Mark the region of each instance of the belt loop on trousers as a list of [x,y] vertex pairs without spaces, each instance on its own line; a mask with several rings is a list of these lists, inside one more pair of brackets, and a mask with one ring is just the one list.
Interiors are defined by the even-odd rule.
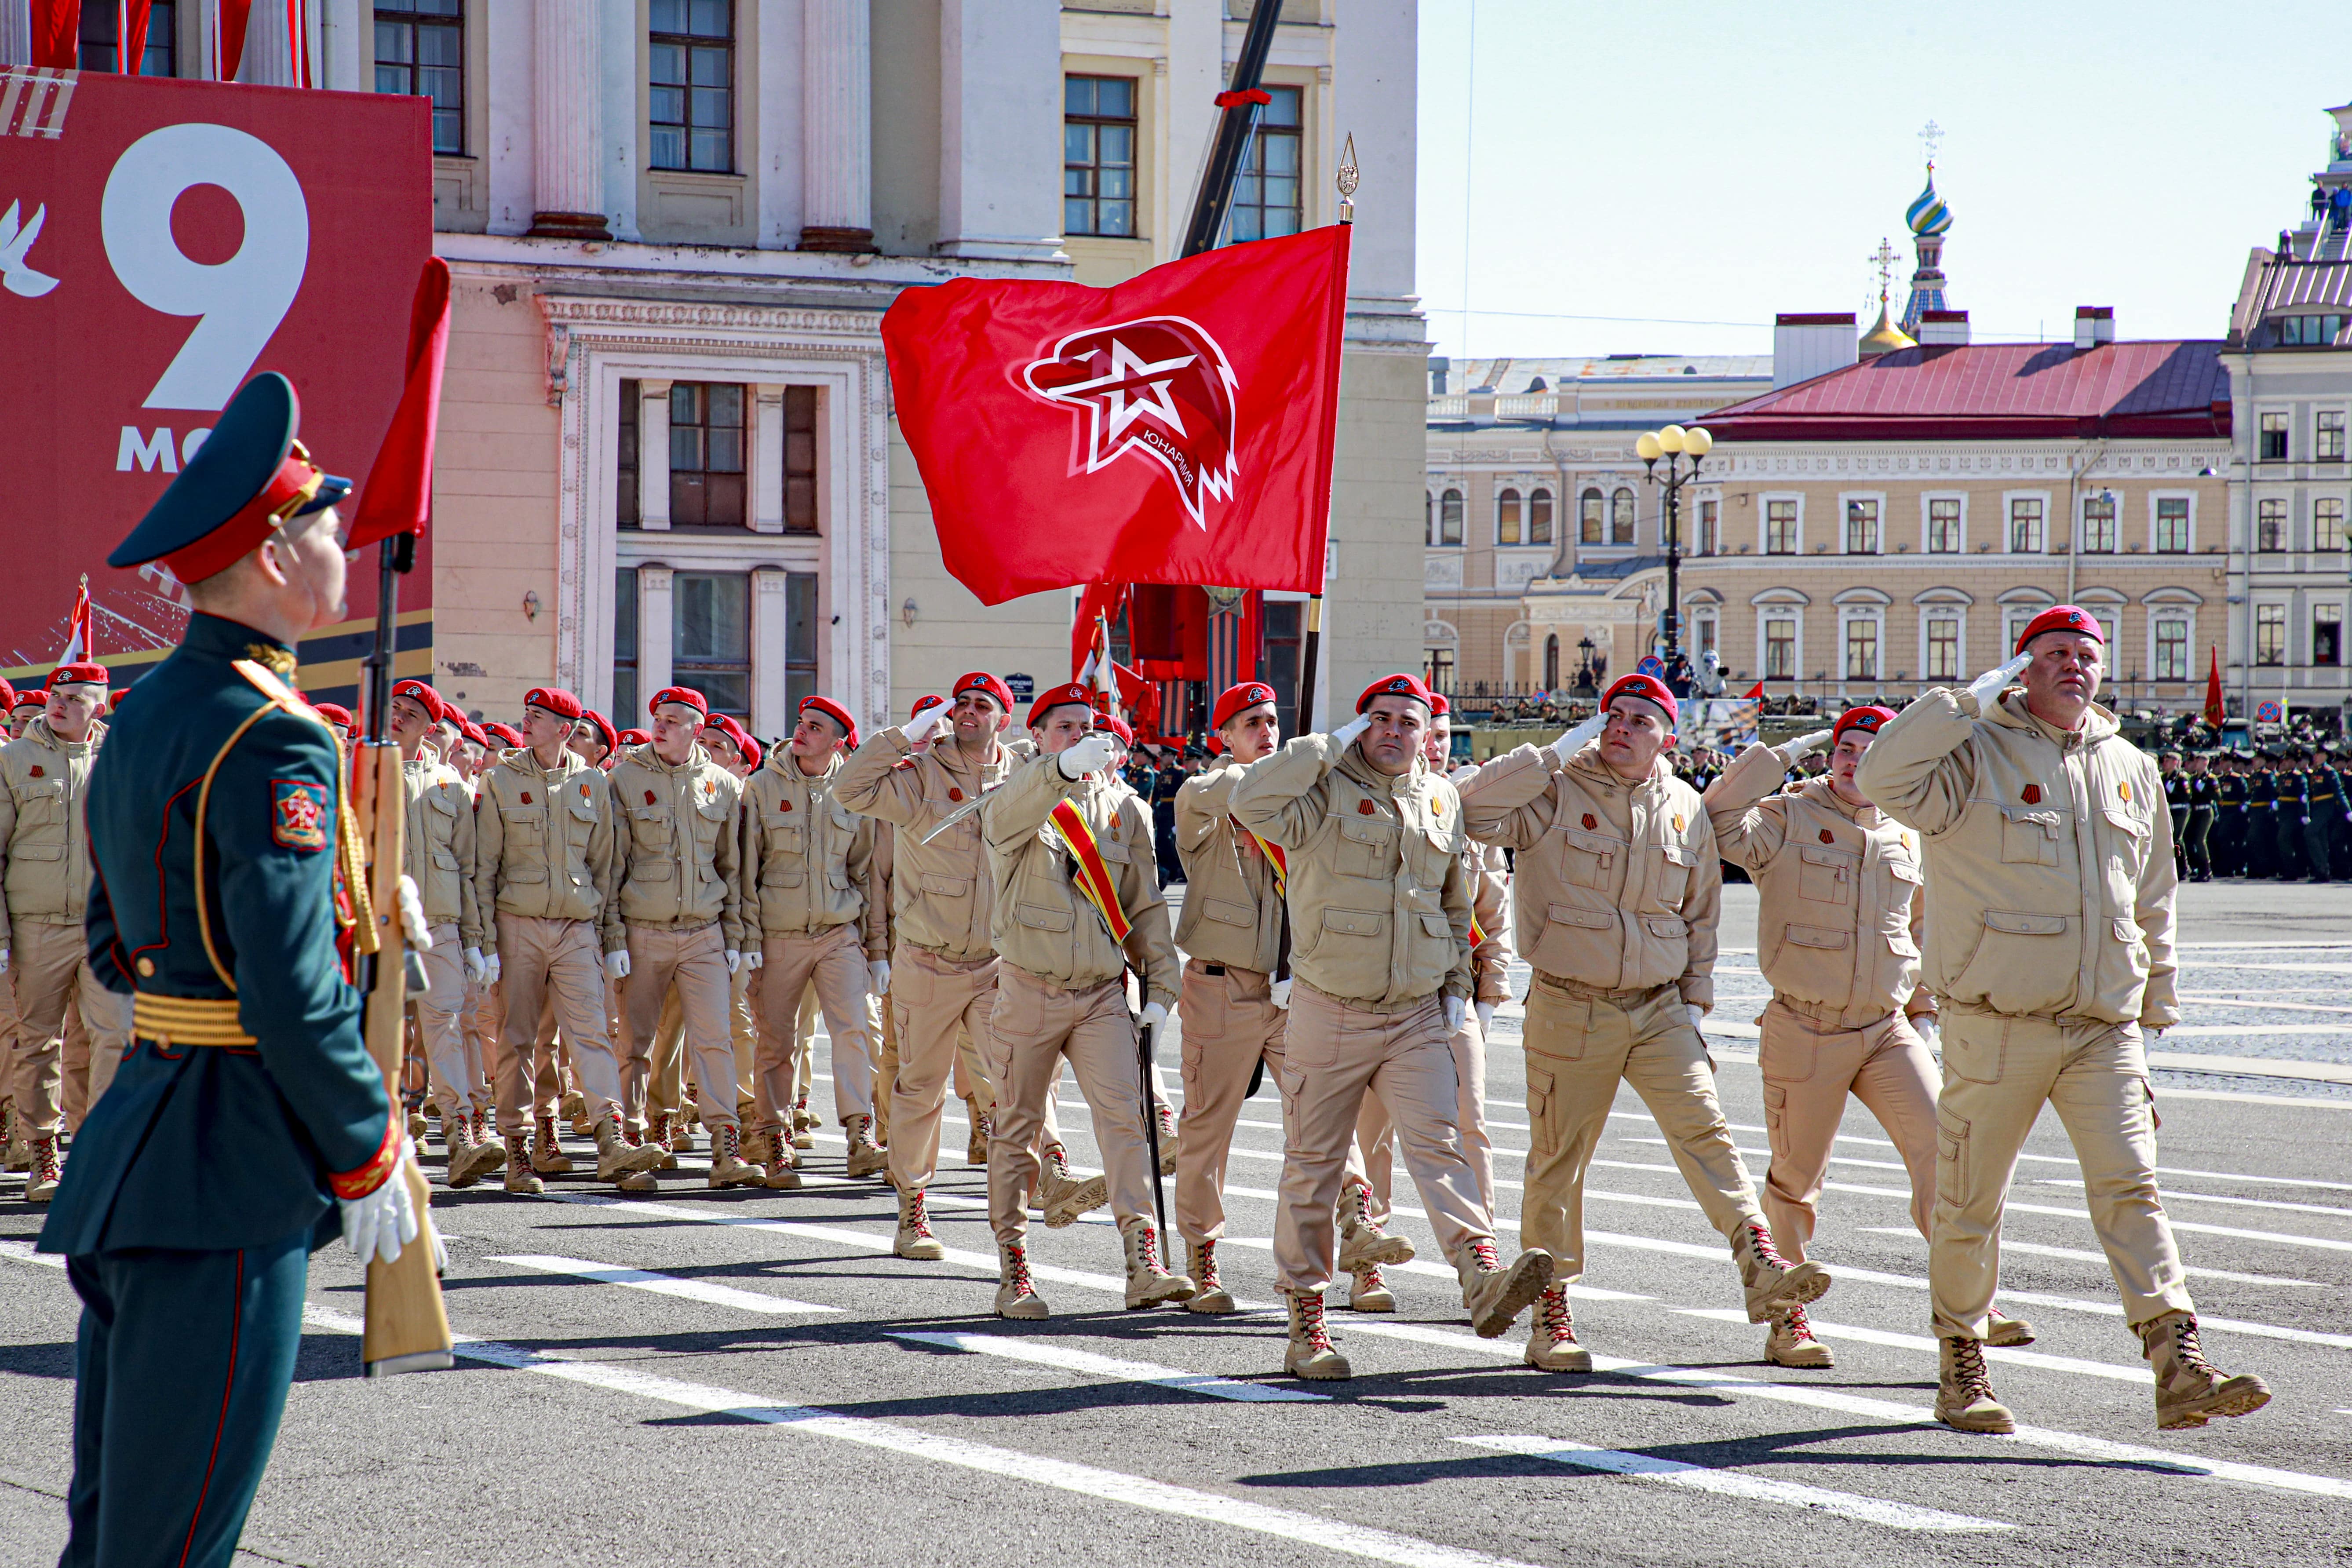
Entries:
[[166,1047],[195,1046],[254,1047],[258,1041],[240,1028],[237,999],[182,997],[142,991],[133,994],[133,1034]]

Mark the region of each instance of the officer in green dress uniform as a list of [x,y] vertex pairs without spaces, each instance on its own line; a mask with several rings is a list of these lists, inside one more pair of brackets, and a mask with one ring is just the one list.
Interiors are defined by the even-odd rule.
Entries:
[[182,644],[128,693],[89,778],[86,809],[96,874],[86,909],[89,963],[110,990],[133,994],[133,1034],[113,1081],[79,1131],[38,1247],[65,1256],[83,1309],[77,1343],[74,1456],[64,1568],[228,1564],[274,1441],[299,1348],[309,1254],[341,1233],[360,1257],[390,1259],[418,1233],[405,1182],[389,1179],[412,1151],[362,1037],[362,1002],[340,960],[336,869],[356,865],[356,828],[341,795],[341,737],[288,687],[299,637],[342,618],[345,557],[334,504],[351,487],[320,471],[294,438],[299,413],[290,383],[269,373],[247,383],[164,495],[108,559],[118,569],[160,560],[189,588],[194,610]]

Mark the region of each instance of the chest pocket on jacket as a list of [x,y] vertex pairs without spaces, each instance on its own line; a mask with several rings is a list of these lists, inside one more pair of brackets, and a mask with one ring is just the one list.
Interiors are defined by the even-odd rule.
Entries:
[[761,884],[767,887],[798,887],[805,884],[807,872],[803,855],[804,829],[798,818],[775,811],[765,815],[765,853],[761,865]]
[[1572,828],[1561,828],[1563,876],[1570,884],[1603,890],[1612,887],[1617,858],[1627,846],[1612,837]]
[[1694,855],[1678,843],[1668,842],[1659,846],[1660,858],[1656,885],[1659,900],[1670,908],[1680,909],[1687,892],[1690,877],[1696,862]]
[[1851,905],[1855,901],[1855,880],[1859,866],[1859,856],[1828,847],[1801,847],[1799,889],[1801,899],[1832,904]]
[[536,850],[543,845],[545,826],[543,812],[536,806],[500,805],[501,828],[504,837],[516,847]]
[[2137,904],[2138,874],[2147,858],[2147,846],[2151,826],[2126,808],[2111,805],[2104,807],[2102,813],[2109,828],[2103,860],[2110,910],[2132,910]]
[[1386,880],[1392,877],[1398,863],[1396,845],[1399,832],[1394,825],[1380,816],[1359,817],[1351,816],[1339,819],[1338,869],[1341,875]]
[[64,819],[66,782],[62,779],[30,781],[21,792],[18,808],[20,816],[33,826],[53,826]]
[[2001,858],[2004,863],[2055,866],[2058,862],[2058,841],[2063,820],[2058,812],[2004,805],[2001,836]]

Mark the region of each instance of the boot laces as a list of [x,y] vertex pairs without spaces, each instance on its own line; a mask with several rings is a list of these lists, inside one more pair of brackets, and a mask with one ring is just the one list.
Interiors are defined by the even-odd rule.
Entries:
[[52,1137],[37,1140],[34,1144],[34,1161],[32,1184],[54,1183],[60,1179],[60,1169],[56,1139]]
[[1221,1288],[1215,1254],[1216,1243],[1212,1239],[1194,1244],[1192,1250],[1192,1272],[1199,1289],[1203,1292]]
[[924,1192],[919,1191],[910,1195],[905,1227],[918,1237],[927,1239],[934,1238],[928,1221],[927,1199]]
[[993,1125],[992,1113],[986,1111],[979,1112],[974,1125],[978,1136],[984,1140],[993,1138]]
[[1784,1333],[1790,1339],[1796,1341],[1812,1341],[1815,1337],[1811,1329],[1807,1316],[1801,1305],[1790,1304],[1780,1313],[1780,1321]]
[[1018,1297],[1034,1294],[1030,1276],[1025,1247],[1018,1244],[1008,1246],[1005,1249],[1006,1282]]
[[1751,1247],[1759,1259],[1776,1268],[1785,1270],[1789,1267],[1779,1253],[1768,1227],[1760,1223],[1749,1224],[1746,1228]]
[[1297,1311],[1300,1330],[1307,1343],[1318,1352],[1331,1349],[1331,1343],[1327,1327],[1325,1301],[1318,1292],[1311,1294],[1302,1293],[1292,1297]]
[[1385,1289],[1384,1279],[1381,1266],[1377,1264],[1365,1264],[1359,1266],[1352,1271],[1358,1282],[1360,1289],[1365,1291]]
[[1477,1264],[1478,1271],[1484,1273],[1496,1272],[1501,1268],[1496,1245],[1492,1238],[1481,1237],[1469,1242],[1469,1247]]
[[1072,1179],[1064,1149],[1057,1144],[1046,1152],[1045,1158],[1048,1169],[1056,1180],[1067,1182]]
[[558,1141],[555,1127],[555,1116],[552,1111],[540,1113],[536,1124],[536,1133],[538,1140],[542,1146],[551,1150],[555,1149]]
[[1538,1321],[1540,1331],[1554,1343],[1574,1342],[1571,1315],[1564,1288],[1555,1287],[1546,1290],[1540,1299],[1538,1312]]
[[1951,1341],[1955,1347],[1954,1372],[1959,1388],[1972,1399],[1990,1400],[1994,1398],[1980,1342],[1971,1338],[1960,1337]]
[[2199,1326],[2193,1318],[2187,1318],[2179,1321],[2174,1331],[2174,1359],[2179,1365],[2208,1379],[2218,1379],[2220,1375],[2205,1358],[2201,1351]]
[[1155,1276],[1163,1275],[1165,1270],[1160,1262],[1156,1227],[1147,1222],[1137,1225],[1131,1234],[1139,1265],[1145,1273]]

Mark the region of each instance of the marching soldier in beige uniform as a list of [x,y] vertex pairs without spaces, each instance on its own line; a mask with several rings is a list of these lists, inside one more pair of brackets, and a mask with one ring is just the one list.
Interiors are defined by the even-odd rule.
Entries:
[[1066,1057],[1087,1102],[1124,1249],[1127,1306],[1131,1310],[1191,1299],[1194,1282],[1162,1267],[1144,1120],[1153,1112],[1137,1050],[1137,1019],[1128,1011],[1127,972],[1132,965],[1143,1000],[1142,1027],[1162,1027],[1177,994],[1178,965],[1166,905],[1158,889],[1150,815],[1132,793],[1117,791],[1104,774],[1118,747],[1112,734],[1094,731],[1089,688],[1070,683],[1041,693],[1027,718],[1040,753],[1018,765],[980,812],[995,891],[991,936],[1002,959],[998,995],[986,1029],[998,1103],[989,1165],[990,1219],[999,1246],[1001,1279],[994,1309],[1005,1318],[1043,1318],[1048,1310],[1028,1278],[1025,1205],[1041,1167],[1033,1149]]
[[1233,792],[1228,811],[1244,828],[1283,849],[1296,976],[1281,1072],[1286,1152],[1275,1237],[1277,1284],[1290,1303],[1286,1371],[1309,1378],[1346,1378],[1351,1370],[1328,1340],[1322,1302],[1338,1264],[1334,1213],[1361,1101],[1368,1090],[1384,1100],[1439,1243],[1454,1264],[1474,1329],[1483,1337],[1499,1336],[1550,1280],[1550,1258],[1532,1251],[1504,1266],[1455,1122],[1459,1092],[1449,1040],[1469,1013],[1471,889],[1463,864],[1462,805],[1453,785],[1421,761],[1433,699],[1418,678],[1398,674],[1378,680],[1358,699],[1357,719],[1330,735],[1306,734],[1248,769]]
[[700,691],[668,686],[653,696],[654,742],[627,753],[608,775],[620,823],[614,877],[625,947],[607,956],[608,973],[623,981],[631,1050],[625,1076],[633,1112],[644,1095],[650,1052],[665,994],[675,984],[683,1013],[685,1050],[693,1061],[699,1119],[712,1135],[709,1187],[762,1184],[763,1173],[741,1158],[731,1011],[731,983],[743,963],[739,863],[740,781],[698,743],[708,712]]
[[2094,700],[2104,668],[2104,634],[2087,611],[2060,605],[2027,624],[2012,661],[1960,690],[1931,689],[1882,730],[1857,770],[1856,784],[1886,814],[1924,835],[1927,878],[1927,983],[1940,999],[1945,1079],[1938,1100],[1939,1175],[1931,1228],[1930,1284],[1941,1359],[1937,1416],[1959,1430],[2010,1433],[2014,1420],[1992,1394],[1984,1362],[2005,1196],[2021,1145],[2045,1102],[2056,1109],[2082,1163],[2088,1207],[2131,1325],[2155,1371],[2158,1426],[2168,1430],[2253,1412],[2270,1398],[2261,1378],[2222,1375],[2205,1360],[2180,1258],[2157,1188],[2155,1121],[2143,1035],[2179,1021],[2173,947],[2176,883],[2169,816],[2157,768]]
[[1549,747],[1522,746],[1464,781],[1463,798],[1472,837],[1516,849],[1517,945],[1535,971],[1524,1035],[1531,1134],[1522,1211],[1522,1239],[1549,1250],[1559,1265],[1524,1355],[1528,1363],[1549,1371],[1590,1372],[1591,1356],[1576,1340],[1565,1288],[1583,1273],[1582,1183],[1622,1079],[1643,1098],[1706,1216],[1730,1242],[1752,1322],[1818,1298],[1831,1282],[1821,1264],[1781,1259],[1723,1114],[1698,1024],[1712,1002],[1721,883],[1717,847],[1698,794],[1675,776],[1669,760],[1677,703],[1662,681],[1636,673],[1612,683],[1595,715]]
[[[102,741],[109,672],[94,663],[59,665],[49,676],[43,711],[0,752],[0,965],[13,991],[18,1024],[15,1093],[21,1136],[30,1147],[26,1202],[49,1202],[59,1179],[58,1142],[61,1129],[77,1131],[89,1106],[110,1084],[131,1027],[131,998],[107,990],[89,966],[83,917],[93,872],[83,807],[90,764]],[[82,1033],[68,1030],[68,1003],[79,1010]]]
[[632,1192],[655,1191],[660,1148],[630,1145],[622,1131],[622,1076],[607,1029],[601,954],[622,949],[615,882],[615,813],[604,773],[583,763],[566,745],[582,707],[569,691],[537,687],[525,694],[523,746],[505,752],[479,778],[476,804],[475,899],[483,921],[483,947],[464,956],[484,987],[497,987],[504,1003],[492,1045],[499,1127],[507,1150],[506,1191],[523,1194],[544,1190],[529,1150],[542,1005],[550,999],[570,1047],[598,1152],[598,1178]]
[[793,740],[773,749],[745,788],[740,862],[746,923],[759,922],[764,1016],[754,1071],[758,1124],[771,1138],[767,1185],[785,1189],[800,1184],[791,1155],[791,1114],[799,1096],[795,1018],[803,989],[814,987],[831,1037],[836,1112],[848,1135],[848,1175],[858,1178],[885,1169],[886,1158],[873,1141],[873,1055],[867,1029],[869,991],[887,984],[884,925],[872,884],[873,820],[853,815],[835,799],[835,782],[858,737],[853,718],[827,698],[804,697]]
[[461,952],[480,950],[482,931],[469,875],[476,853],[473,803],[457,773],[436,760],[426,737],[438,727],[444,704],[436,690],[423,680],[408,679],[394,684],[387,717],[390,734],[402,750],[406,816],[404,870],[417,887],[433,944],[418,953],[429,985],[423,994],[412,993],[415,1022],[431,1075],[431,1093],[441,1112],[450,1187],[466,1188],[506,1163],[505,1151],[485,1133],[493,1098],[467,1063],[459,1020],[467,976]]

